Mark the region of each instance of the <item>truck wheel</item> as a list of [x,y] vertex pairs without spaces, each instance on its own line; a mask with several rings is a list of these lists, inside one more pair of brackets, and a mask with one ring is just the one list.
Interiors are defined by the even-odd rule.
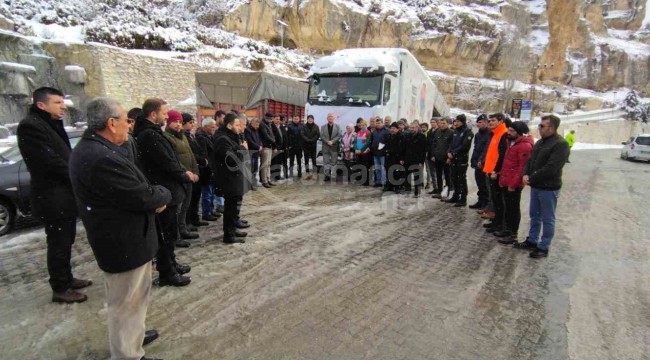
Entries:
[[10,202],[6,201],[7,200],[0,199],[0,235],[3,235],[11,231],[13,228],[16,216],[16,212],[13,206]]

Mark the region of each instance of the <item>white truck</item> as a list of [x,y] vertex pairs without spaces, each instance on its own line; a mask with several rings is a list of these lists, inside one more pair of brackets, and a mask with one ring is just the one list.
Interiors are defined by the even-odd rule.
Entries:
[[309,92],[305,111],[306,115],[313,115],[317,124],[322,125],[326,123],[327,114],[332,112],[342,128],[349,123],[355,123],[360,116],[366,120],[373,116],[391,116],[394,121],[405,117],[409,122],[416,120],[428,122],[432,116],[448,116],[449,108],[442,95],[417,60],[408,50],[399,48],[358,48],[340,50],[330,55],[318,59],[312,67],[309,74]]

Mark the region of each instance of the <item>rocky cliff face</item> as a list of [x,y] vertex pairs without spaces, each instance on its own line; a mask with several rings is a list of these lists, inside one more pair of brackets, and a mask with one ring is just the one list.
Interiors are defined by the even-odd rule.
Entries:
[[[297,0],[282,2],[264,0],[247,2],[229,13],[224,20],[226,30],[238,31],[242,35],[279,44],[281,34],[277,19],[285,22],[284,44],[317,54],[352,47],[408,47],[426,68],[454,75],[503,79],[513,76],[512,69],[516,64],[515,78],[524,82],[544,83],[555,86],[579,86],[601,91],[624,86],[650,92],[650,31],[642,29],[647,0],[584,0],[480,1],[458,0],[451,2],[405,0],[401,1],[347,0]],[[513,32],[520,34],[527,45],[515,51],[511,48]],[[516,56],[515,65],[508,57]],[[539,69],[535,68],[536,63],[543,66]]]

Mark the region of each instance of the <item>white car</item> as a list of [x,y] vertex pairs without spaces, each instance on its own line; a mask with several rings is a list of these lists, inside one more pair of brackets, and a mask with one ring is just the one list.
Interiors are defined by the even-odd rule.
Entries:
[[642,134],[631,137],[628,141],[622,143],[624,146],[621,152],[620,158],[627,160],[637,160],[650,161],[650,134]]

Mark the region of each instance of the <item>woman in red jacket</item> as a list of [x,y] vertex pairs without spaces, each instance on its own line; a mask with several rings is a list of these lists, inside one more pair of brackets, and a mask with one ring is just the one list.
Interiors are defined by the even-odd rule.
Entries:
[[525,165],[529,158],[532,151],[534,141],[532,137],[528,135],[529,129],[525,123],[520,121],[515,121],[508,129],[506,136],[508,145],[500,172],[499,184],[503,189],[505,208],[505,225],[503,231],[494,232],[495,236],[503,238],[498,241],[503,244],[514,244],[517,240],[517,235],[521,218],[520,204],[521,194],[524,185],[522,181],[522,173]]

